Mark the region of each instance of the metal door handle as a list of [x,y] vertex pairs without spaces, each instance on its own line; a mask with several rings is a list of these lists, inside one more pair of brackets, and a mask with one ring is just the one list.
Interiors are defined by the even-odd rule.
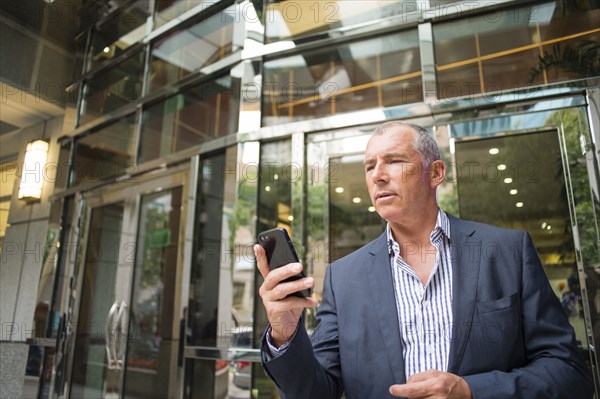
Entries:
[[107,361],[109,369],[116,361],[116,357],[115,359],[111,350],[112,344],[114,340],[112,325],[112,321],[116,312],[118,311],[120,306],[118,302],[114,302],[109,311],[105,323],[105,344],[107,356]]
[[[124,328],[123,316],[126,315],[126,310],[128,306],[125,301],[121,301],[117,315],[116,319],[115,334],[115,340],[113,340],[113,352],[115,361],[118,368],[122,366],[125,353],[122,349],[125,345],[124,340],[124,330],[126,333],[126,328]],[[117,351],[117,344],[116,344],[117,338],[119,342],[119,351]]]

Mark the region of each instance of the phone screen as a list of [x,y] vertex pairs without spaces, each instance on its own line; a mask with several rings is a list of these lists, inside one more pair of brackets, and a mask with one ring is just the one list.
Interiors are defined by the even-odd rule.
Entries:
[[[259,233],[258,237],[258,242],[265,250],[267,260],[270,270],[292,263],[299,262],[299,259],[289,236],[286,230],[282,228],[276,228]],[[306,297],[311,295],[311,289],[307,289],[291,294],[295,296]],[[283,281],[284,282],[293,281],[305,277],[305,274],[302,272]]]

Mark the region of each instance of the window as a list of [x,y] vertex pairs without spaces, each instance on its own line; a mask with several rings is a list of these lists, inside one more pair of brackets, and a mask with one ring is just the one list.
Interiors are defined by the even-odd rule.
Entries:
[[422,100],[420,57],[416,29],[361,41],[319,49],[296,55],[264,62],[263,101],[263,125],[267,126],[346,112],[418,102]]
[[600,37],[598,25],[600,10],[591,5],[583,6],[576,2],[553,2],[512,9],[505,9],[460,21],[454,21],[438,24],[433,26],[438,92],[438,98],[458,97],[490,92],[595,76],[600,72],[594,58]]
[[192,72],[217,61],[232,53],[233,47],[233,27],[235,6],[232,6],[193,25],[176,31],[159,40],[152,45],[151,58],[150,91],[180,79]]
[[239,104],[239,96],[235,93],[239,90],[230,76],[226,76],[210,82],[205,83],[182,92],[163,101],[146,108],[143,113],[143,123],[140,156],[138,161],[141,163],[173,153],[201,143],[201,142],[233,133],[237,130],[237,123]]
[[144,52],[140,51],[119,64],[91,79],[85,84],[84,97],[79,123],[81,125],[91,121],[105,114],[115,110],[126,104],[134,102],[138,99],[141,93],[142,79],[144,67]]

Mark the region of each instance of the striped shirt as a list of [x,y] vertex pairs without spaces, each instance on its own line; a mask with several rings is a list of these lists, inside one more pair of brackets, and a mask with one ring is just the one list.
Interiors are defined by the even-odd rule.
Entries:
[[[436,224],[430,235],[431,243],[436,247],[436,252],[424,253],[424,257],[435,256],[435,262],[428,280],[425,286],[413,270],[401,256],[399,244],[393,238],[389,224],[387,228],[388,247],[392,271],[394,291],[396,300],[405,367],[405,375],[407,379],[414,374],[431,369],[447,371],[453,317],[452,312],[452,266],[450,252],[450,227],[447,215],[439,208]],[[405,252],[414,248],[406,246]]]

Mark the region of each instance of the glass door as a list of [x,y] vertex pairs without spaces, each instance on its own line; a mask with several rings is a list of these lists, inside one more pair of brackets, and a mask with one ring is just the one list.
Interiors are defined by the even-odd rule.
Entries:
[[134,187],[129,183],[85,194],[87,220],[79,276],[80,297],[75,342],[72,351],[72,368],[70,386],[70,398],[111,398],[128,397],[159,398],[179,396],[180,384],[180,326],[183,315],[180,285],[183,278],[183,221],[187,206],[187,173],[179,172],[157,179],[138,181]]

